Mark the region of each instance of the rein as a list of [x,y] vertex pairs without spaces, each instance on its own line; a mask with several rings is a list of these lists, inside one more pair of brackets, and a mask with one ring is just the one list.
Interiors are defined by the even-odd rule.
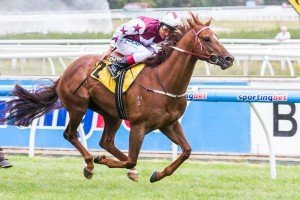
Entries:
[[192,55],[196,57],[201,60],[205,60],[203,59],[207,60],[209,59],[211,55],[202,55],[198,54],[188,51],[185,50],[174,46],[169,46],[175,50],[185,53]]
[[[216,55],[214,54],[209,54],[202,44],[198,37],[199,34],[203,31],[207,29],[211,29],[207,26],[202,27],[197,33],[194,29],[195,38],[196,40],[200,45],[201,50],[204,49],[204,51],[208,54],[204,55],[198,54],[173,46],[169,46],[175,50],[194,56],[199,59],[201,60],[205,60],[211,63],[212,64],[216,64],[218,61],[218,59]],[[147,88],[141,85],[141,87],[150,92],[151,92],[168,96],[168,97],[177,98],[185,97],[186,93],[179,95],[174,94],[166,92],[161,82],[157,71],[156,70],[156,74],[159,84],[162,86],[163,90],[158,90],[150,88]]]
[[141,85],[140,86],[146,90],[150,92],[151,92],[164,95],[169,97],[176,98],[180,98],[185,96],[186,94],[186,93],[179,95],[173,94],[165,91],[165,89],[162,83],[161,82],[158,72],[158,67],[157,67],[155,72],[156,78],[158,81],[158,82],[162,88],[164,90],[158,90],[150,88],[147,88]]
[[185,93],[180,95],[176,95],[171,93],[169,93],[165,91],[153,89],[144,87],[145,86],[140,85],[141,87],[150,92],[151,92],[164,95],[169,97],[176,98],[180,98],[185,96],[187,94]]

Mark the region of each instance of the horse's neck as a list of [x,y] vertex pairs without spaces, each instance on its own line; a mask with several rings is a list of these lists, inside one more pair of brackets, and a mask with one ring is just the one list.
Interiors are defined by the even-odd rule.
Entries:
[[[192,58],[192,56],[186,53],[180,52],[176,50],[174,50],[168,59],[160,66],[159,65],[158,71],[162,84],[167,92],[170,92],[176,94],[181,94],[185,92],[187,88],[189,83],[195,66],[196,60],[197,59]],[[187,46],[190,45],[193,41],[189,35],[186,36],[180,40],[177,46],[178,47],[185,50],[191,49]],[[192,33],[188,33],[186,34],[190,34]]]

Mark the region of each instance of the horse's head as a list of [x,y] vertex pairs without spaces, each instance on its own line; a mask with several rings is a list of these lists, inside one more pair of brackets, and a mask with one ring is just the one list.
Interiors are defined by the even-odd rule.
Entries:
[[198,16],[196,16],[192,13],[190,13],[192,18],[187,20],[187,21],[190,28],[193,36],[191,37],[193,38],[191,44],[193,46],[192,55],[193,55],[199,59],[202,60],[206,61],[210,63],[215,64],[219,66],[224,70],[232,66],[233,64],[234,58],[225,48],[220,42],[218,36],[213,32],[209,26],[211,22],[211,19],[207,22],[204,25],[198,18]]

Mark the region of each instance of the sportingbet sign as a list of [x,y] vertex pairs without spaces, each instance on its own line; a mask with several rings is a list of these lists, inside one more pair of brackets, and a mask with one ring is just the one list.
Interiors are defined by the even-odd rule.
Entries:
[[300,0],[289,0],[289,1],[297,13],[300,15]]
[[[207,99],[207,93],[201,91],[190,95],[186,97],[191,100],[194,100],[189,102],[184,114],[180,120],[184,130],[194,152],[222,152],[245,153],[249,153],[251,148],[250,129],[250,109],[248,104],[239,104],[228,102],[222,102],[218,103],[212,102],[198,102],[202,99]],[[35,146],[38,148],[74,148],[71,144],[63,138],[63,132],[69,120],[68,113],[64,108],[47,113],[44,117],[40,118],[35,136]],[[10,126],[0,122],[0,147],[28,147],[29,141],[30,128]],[[103,117],[89,110],[84,117],[82,121],[83,128],[86,135],[87,142],[89,149],[100,149],[99,145],[99,141],[102,135],[104,127],[104,121]],[[146,135],[143,143],[142,150],[171,151],[172,146],[170,140],[162,134],[155,131]],[[122,150],[128,150],[128,146],[130,126],[127,121],[124,120],[115,138],[115,145]],[[30,88],[34,84],[36,84],[36,80],[31,81],[27,80],[22,81],[18,80],[0,80],[0,85],[13,85],[17,83]],[[0,110],[6,110],[5,102],[8,98],[0,96]],[[216,84],[222,85],[225,83],[221,82]],[[6,114],[0,114],[0,118]],[[242,82],[241,85],[247,84]],[[196,86],[199,83],[195,82]]]
[[[229,96],[223,100],[238,101],[237,103],[229,102],[201,102],[204,100],[212,100],[210,92],[206,92],[199,90],[194,90],[193,93],[188,93],[186,98],[190,100],[181,121],[184,130],[194,152],[252,153],[257,155],[269,153],[268,146],[262,125],[258,118],[250,108],[249,104],[244,102],[252,102],[255,106],[263,119],[272,137],[275,154],[286,155],[300,156],[300,131],[299,127],[300,119],[300,103],[291,103],[293,99],[292,93],[240,93],[230,99]],[[68,115],[66,109],[58,109],[47,114],[39,120],[35,140],[35,146],[39,148],[74,148],[71,144],[63,138],[62,134],[68,122]],[[30,128],[10,126],[0,122],[0,147],[28,147],[29,141]],[[89,149],[99,149],[99,141],[102,135],[104,127],[104,121],[103,117],[89,110],[83,118],[82,123],[86,137]],[[159,134],[155,131],[145,137],[142,150],[171,151],[171,144],[169,139],[162,134]],[[122,150],[128,150],[130,124],[124,120],[115,138],[115,143],[118,148]],[[195,85],[220,85],[220,86],[233,84],[239,86],[247,86],[247,82],[232,83],[223,81],[218,83],[207,82],[209,83],[195,81],[190,84],[193,89]],[[6,80],[0,81],[0,85],[13,85],[17,83],[24,85],[33,85],[37,81],[27,80],[22,81],[16,80]],[[294,83],[279,83],[272,83],[272,87],[283,86],[290,89]],[[0,111],[6,109],[5,101],[8,99],[0,96]],[[262,83],[251,82],[251,86],[260,86]],[[0,118],[5,116],[5,114],[0,114]]]

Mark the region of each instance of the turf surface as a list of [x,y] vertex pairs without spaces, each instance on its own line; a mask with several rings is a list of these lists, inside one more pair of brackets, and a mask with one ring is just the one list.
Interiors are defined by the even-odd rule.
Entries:
[[139,160],[137,168],[140,174],[140,179],[138,183],[133,182],[126,178],[126,169],[110,169],[105,166],[96,165],[94,177],[90,180],[86,180],[82,174],[83,160],[78,157],[39,157],[31,158],[23,156],[10,156],[9,158],[15,167],[8,169],[0,169],[0,200],[13,199],[52,199],[61,199],[65,200],[70,199],[119,199],[198,199],[300,199],[300,166],[277,166],[278,176],[277,180],[271,180],[269,174],[269,168],[268,164],[224,163],[205,163],[197,161],[189,161],[183,164],[173,175],[153,184],[148,181],[153,171],[161,170],[171,162],[167,160],[160,161],[156,160]]

